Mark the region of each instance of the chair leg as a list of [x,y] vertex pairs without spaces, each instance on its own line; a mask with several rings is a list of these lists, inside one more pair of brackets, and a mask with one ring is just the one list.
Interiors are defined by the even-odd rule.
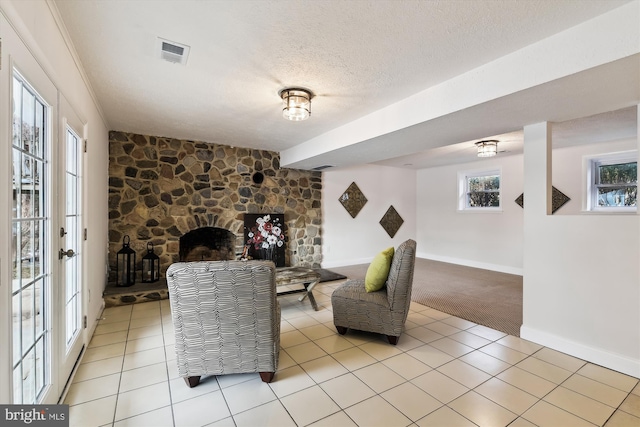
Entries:
[[189,377],[184,377],[184,379],[187,385],[191,388],[192,388],[198,385],[201,377],[199,376],[191,376]]
[[342,335],[346,334],[348,328],[335,325],[336,329],[339,334]]
[[396,345],[398,341],[399,337],[395,336],[393,336],[387,335],[388,342],[393,345]]
[[259,373],[262,381],[268,383],[270,383],[274,377],[275,373],[276,372],[261,372]]

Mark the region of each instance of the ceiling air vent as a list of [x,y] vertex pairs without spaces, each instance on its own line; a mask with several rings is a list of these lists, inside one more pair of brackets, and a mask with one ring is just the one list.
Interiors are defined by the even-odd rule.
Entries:
[[320,171],[329,168],[334,167],[334,165],[321,165],[323,166],[318,166],[311,169],[312,170],[316,171]]
[[160,58],[172,63],[175,63],[185,65],[187,60],[190,48],[189,46],[167,40],[158,37],[157,42]]

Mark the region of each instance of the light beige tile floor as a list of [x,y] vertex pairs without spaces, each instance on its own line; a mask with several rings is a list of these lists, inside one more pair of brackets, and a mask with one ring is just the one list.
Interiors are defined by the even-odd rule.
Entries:
[[190,389],[177,374],[170,307],[168,300],[106,309],[64,401],[70,405],[70,425],[75,426],[135,426],[139,427],[184,426],[308,426],[503,426],[520,427],[543,426],[575,426],[640,427],[640,380],[474,323],[413,303],[403,334],[397,346],[390,346],[381,335],[350,331],[344,336],[338,335],[333,327],[330,294],[340,282],[320,283],[314,290],[320,311],[314,311],[307,300],[299,302],[296,295],[280,297],[282,319],[279,369],[272,384],[263,383],[257,374],[203,377],[198,387]]

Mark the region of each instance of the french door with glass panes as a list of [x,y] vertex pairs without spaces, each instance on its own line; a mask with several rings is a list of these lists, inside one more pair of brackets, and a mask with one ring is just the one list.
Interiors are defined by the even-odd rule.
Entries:
[[13,404],[54,403],[58,401],[82,348],[82,321],[83,317],[81,243],[82,218],[81,213],[81,139],[82,125],[64,99],[44,90],[48,96],[41,95],[20,72],[14,70],[12,82],[13,127],[12,132],[12,184],[13,200],[11,226],[12,268],[11,309],[12,333]]
[[13,78],[12,175],[13,206],[12,213],[12,336],[13,403],[35,403],[41,401],[50,390],[51,378],[51,357],[52,339],[50,318],[52,273],[50,250],[51,219],[50,214],[51,195],[50,174],[51,161],[49,161],[52,135],[51,124],[51,107],[19,73],[15,72]]
[[82,273],[82,244],[83,240],[82,209],[82,163],[83,141],[81,137],[84,127],[65,98],[61,96],[59,106],[61,118],[60,125],[61,134],[58,153],[60,166],[58,176],[60,180],[58,202],[58,244],[57,249],[59,268],[56,275],[59,279],[60,288],[59,301],[63,312],[59,313],[60,336],[59,349],[60,356],[58,369],[61,380],[67,380],[82,349],[83,310]]

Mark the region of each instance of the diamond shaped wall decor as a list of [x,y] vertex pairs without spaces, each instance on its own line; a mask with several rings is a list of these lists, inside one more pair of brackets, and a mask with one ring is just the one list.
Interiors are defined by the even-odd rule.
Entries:
[[[556,212],[560,208],[571,199],[555,187],[552,186],[552,214]],[[524,208],[524,194],[522,193],[515,201],[518,205]]]
[[516,204],[517,204],[522,208],[524,208],[524,194],[522,193],[519,197],[515,199]]
[[391,206],[384,215],[380,221],[381,225],[389,235],[392,239],[393,238],[404,221],[397,212],[393,206]]
[[554,187],[552,187],[552,214],[554,213],[561,207],[569,201],[570,201],[570,198],[563,193],[561,191]]
[[341,196],[340,195],[339,201],[351,216],[354,219],[366,203],[367,199],[356,184],[357,183],[353,182]]

